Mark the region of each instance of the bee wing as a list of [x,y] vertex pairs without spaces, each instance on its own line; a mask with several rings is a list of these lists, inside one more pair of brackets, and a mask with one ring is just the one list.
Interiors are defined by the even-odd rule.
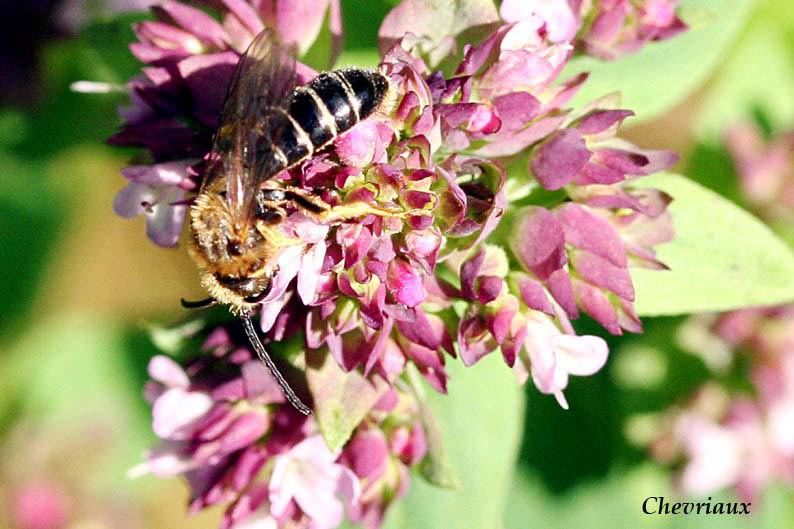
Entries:
[[289,49],[281,45],[275,33],[267,28],[258,34],[241,57],[230,82],[212,149],[222,161],[210,175],[211,180],[217,175],[226,175],[226,199],[233,211],[237,211],[240,216],[250,216],[257,190],[262,182],[276,173],[280,167],[273,155],[271,134],[282,114],[275,110],[287,104],[290,93],[296,82],[294,56]]

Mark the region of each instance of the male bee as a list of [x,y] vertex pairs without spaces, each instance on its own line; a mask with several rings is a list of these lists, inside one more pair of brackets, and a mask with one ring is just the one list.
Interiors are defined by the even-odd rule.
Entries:
[[340,134],[379,110],[386,99],[390,84],[385,76],[374,70],[346,69],[322,73],[307,85],[296,88],[295,60],[289,50],[280,45],[272,30],[265,29],[254,40],[242,56],[232,76],[200,189],[190,210],[191,239],[188,251],[200,269],[201,281],[211,297],[199,302],[182,302],[187,308],[223,303],[242,320],[247,336],[258,355],[271,371],[289,401],[302,413],[310,413],[278,371],[258,337],[251,320],[254,309],[268,294],[276,260],[285,246],[295,243],[276,229],[290,211],[298,210],[322,222],[373,214],[390,215],[388,210],[362,203],[331,206],[313,194],[302,189],[283,185],[272,177],[284,170],[296,166],[330,143]]

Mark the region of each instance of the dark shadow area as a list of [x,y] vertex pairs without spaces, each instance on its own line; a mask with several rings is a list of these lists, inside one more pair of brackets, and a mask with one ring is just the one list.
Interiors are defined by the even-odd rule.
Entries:
[[[549,491],[555,494],[564,494],[576,486],[592,480],[605,478],[611,471],[640,463],[648,458],[644,453],[628,443],[623,431],[627,418],[637,413],[663,410],[690,394],[710,375],[700,359],[681,349],[672,340],[683,318],[646,318],[644,336],[619,339],[606,335],[592,320],[584,319],[576,324],[578,334],[595,334],[604,337],[610,345],[610,357],[606,367],[593,377],[571,377],[565,394],[571,409],[563,410],[552,396],[540,394],[530,381],[526,385],[527,403],[524,435],[518,463],[542,481]],[[631,346],[641,340],[642,345],[656,347],[664,356],[667,368],[664,380],[651,390],[625,389],[616,384],[613,374],[618,356],[632,354]]]

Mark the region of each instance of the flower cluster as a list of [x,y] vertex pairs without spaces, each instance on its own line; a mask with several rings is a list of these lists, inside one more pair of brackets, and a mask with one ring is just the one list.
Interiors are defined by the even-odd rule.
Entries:
[[276,382],[265,368],[227,327],[217,327],[206,336],[201,354],[193,355],[183,368],[168,356],[156,356],[150,361],[146,395],[153,408],[153,430],[162,441],[131,474],[149,473],[159,476],[183,476],[191,488],[190,511],[195,512],[214,505],[227,505],[222,527],[292,527],[335,528],[342,522],[346,511],[351,520],[372,528],[379,526],[386,508],[406,492],[409,480],[408,469],[420,461],[426,453],[424,429],[420,423],[418,404],[412,393],[390,388],[382,394],[353,433],[343,450],[335,452],[328,450],[314,417],[305,417],[287,404]]
[[749,376],[753,391],[736,393],[713,382],[704,385],[685,406],[668,414],[668,429],[651,447],[653,456],[666,461],[685,460],[679,479],[681,488],[686,492],[694,494],[710,493],[725,488],[733,488],[744,501],[755,501],[766,486],[776,482],[794,486],[794,349],[794,307],[739,310],[708,319],[708,329],[727,351],[744,357],[749,364]]
[[679,0],[571,0],[574,10],[578,4],[579,15],[583,21],[583,28],[580,34],[580,42],[585,53],[597,57],[611,60],[636,51],[652,41],[666,40],[686,30],[687,26],[675,12]]
[[794,222],[794,136],[794,130],[779,134],[767,142],[757,125],[750,123],[742,123],[728,130],[726,134],[726,144],[735,163],[743,196],[755,212],[769,222],[786,222],[790,224]]
[[[681,486],[685,491],[700,494],[731,486],[742,499],[753,500],[772,482],[794,484],[794,305],[744,309],[715,316],[702,316],[691,319],[687,324],[701,330],[695,335],[709,338],[693,345],[719,368],[734,363],[745,369],[751,384],[749,391],[737,391],[711,382],[700,388],[693,399],[679,410],[669,412],[669,428],[652,447],[654,455],[664,460],[682,458],[686,462],[680,477]],[[792,218],[790,210],[792,178],[791,133],[784,133],[765,141],[755,125],[747,123],[727,130],[726,142],[735,164],[743,197],[761,217],[784,229],[790,229]]]
[[[449,43],[402,31],[416,16],[414,3],[406,0],[389,13],[381,28],[381,72],[390,79],[393,106],[339,136],[329,148],[272,180],[314,192],[335,211],[362,211],[322,223],[293,211],[277,229],[302,243],[288,246],[280,255],[270,291],[261,303],[261,328],[268,343],[298,340],[306,358],[329,358],[344,372],[389,390],[378,393],[341,453],[331,453],[319,440],[323,422],[301,417],[289,408],[245,348],[230,345],[228,328],[220,327],[207,346],[217,353],[199,357],[182,368],[160,356],[151,365],[155,433],[165,441],[141,468],[159,475],[185,475],[193,490],[192,510],[231,501],[225,524],[241,528],[255,511],[265,527],[335,527],[345,506],[349,517],[377,527],[387,505],[406,490],[408,468],[424,456],[423,437],[412,396],[401,390],[407,369],[415,369],[439,392],[447,392],[446,362],[458,355],[467,366],[498,350],[522,382],[531,378],[540,391],[554,395],[563,407],[569,376],[595,374],[609,355],[602,337],[577,336],[571,322],[585,312],[612,334],[641,331],[628,266],[665,267],[654,257],[654,247],[673,237],[665,193],[632,185],[635,178],[669,167],[677,159],[669,152],[642,150],[615,137],[618,127],[632,112],[620,108],[617,96],[606,97],[574,112],[566,106],[588,76],[558,79],[582,34],[581,15],[566,1],[528,3],[506,0],[492,16],[492,31],[481,41],[466,45],[447,75],[429,66],[450,50]],[[295,2],[226,0],[216,19],[186,4],[169,0],[153,10],[157,20],[137,25],[133,53],[148,66],[129,85],[133,105],[122,110],[125,123],[111,143],[145,148],[151,162],[124,169],[129,185],[116,197],[115,210],[123,216],[146,215],[148,235],[159,245],[176,245],[192,195],[201,182],[201,161],[207,155],[225,89],[240,52],[265,24],[274,26],[282,39],[308,49],[329,10],[333,34],[338,3],[319,0],[298,29],[278,16]],[[325,389],[339,385],[322,370],[313,370],[307,388],[318,411],[327,403]],[[298,64],[299,79],[306,81],[314,74],[307,65]]]

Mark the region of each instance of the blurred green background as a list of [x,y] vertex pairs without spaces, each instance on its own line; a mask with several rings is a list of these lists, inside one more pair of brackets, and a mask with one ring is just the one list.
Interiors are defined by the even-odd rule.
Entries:
[[[143,219],[121,220],[111,210],[113,195],[124,185],[119,170],[132,154],[102,144],[119,124],[115,111],[123,96],[74,94],[69,85],[81,79],[123,83],[139,69],[126,47],[133,38],[129,24],[145,14],[108,14],[102,2],[31,1],[2,7],[0,88],[0,366],[0,527],[22,528],[13,513],[17,501],[32,490],[58,499],[69,528],[216,528],[220,514],[216,509],[185,520],[186,489],[177,481],[124,477],[154,440],[149,427],[149,411],[141,396],[146,363],[157,350],[146,330],[151,323],[178,323],[184,316],[178,299],[202,297],[195,272],[184,250],[159,249],[145,239]],[[752,518],[643,516],[640,506],[646,496],[674,497],[670,469],[651,461],[637,442],[643,434],[639,417],[666,409],[711,377],[702,360],[677,344],[682,318],[647,318],[645,335],[608,339],[613,352],[606,369],[594,377],[573,379],[567,393],[569,412],[528,385],[525,399],[512,388],[509,371],[488,360],[474,375],[455,366],[450,406],[446,427],[453,458],[468,458],[461,471],[478,485],[461,493],[435,492],[415,479],[408,504],[393,513],[393,520],[412,520],[411,505],[454,502],[463,506],[454,520],[439,514],[435,527],[480,528],[498,527],[501,516],[509,529],[631,528],[794,527],[794,496],[781,486],[768,489]],[[575,67],[593,69],[593,78],[582,100],[624,88],[626,105],[638,114],[624,129],[622,136],[645,147],[675,149],[683,155],[677,170],[736,200],[735,172],[720,139],[723,129],[740,118],[753,119],[772,131],[794,126],[794,11],[786,0],[694,0],[681,2],[693,29],[688,35],[610,65],[587,60]],[[393,1],[343,1],[347,41],[343,64],[373,60],[378,23]],[[80,4],[81,17],[63,15],[67,5]],[[581,330],[601,335],[597,327],[584,321]]]

